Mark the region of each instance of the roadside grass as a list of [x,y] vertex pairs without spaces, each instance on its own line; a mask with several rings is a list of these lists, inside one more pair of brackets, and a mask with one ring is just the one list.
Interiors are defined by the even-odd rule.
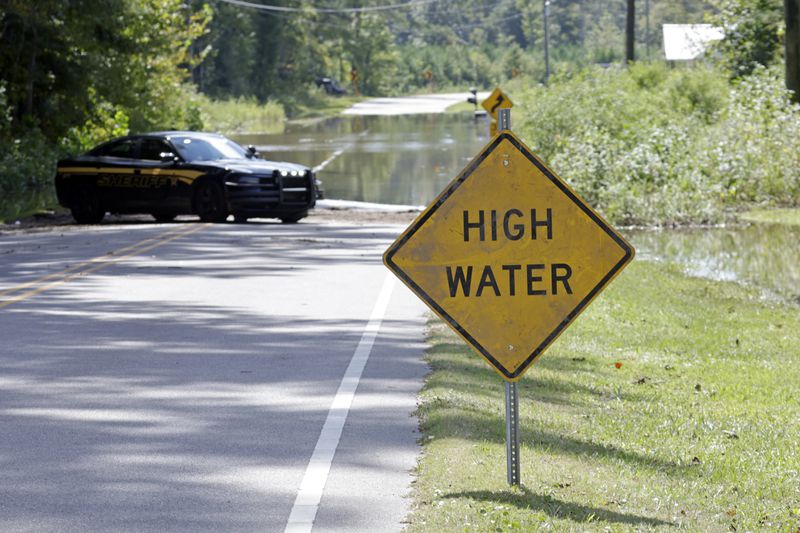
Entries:
[[771,223],[793,225],[800,225],[800,209],[796,208],[786,208],[782,209],[762,209],[750,211],[741,215],[740,218],[746,221],[758,223]]
[[[448,107],[445,112],[448,113],[472,113],[476,110],[475,105],[467,102],[459,102]],[[483,110],[480,106],[477,109]]]
[[527,531],[544,529],[591,531],[678,530],[697,531],[800,531],[800,364],[800,308],[764,300],[755,288],[688,277],[675,266],[641,260],[634,262],[553,345],[520,381],[521,489],[509,488],[506,479],[503,381],[439,320],[431,320],[428,359],[433,369],[421,394],[419,410],[423,445],[409,527],[409,531]]
[[206,130],[229,134],[260,133],[279,133],[283,130],[286,117],[283,106],[279,103],[270,101],[265,104],[260,104],[254,99],[243,98],[226,100],[213,100],[200,96],[200,107]]
[[287,99],[286,104],[287,114],[291,120],[298,120],[318,118],[324,118],[340,114],[345,110],[357,103],[366,99],[366,97],[360,96],[348,95],[332,96],[321,93],[311,93],[302,95],[293,99]]

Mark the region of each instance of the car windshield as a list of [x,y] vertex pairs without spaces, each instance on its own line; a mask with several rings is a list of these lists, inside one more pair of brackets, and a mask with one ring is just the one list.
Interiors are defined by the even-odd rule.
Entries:
[[202,138],[183,136],[175,136],[170,139],[182,158],[187,162],[202,161],[211,161],[223,159],[244,159],[248,158],[248,152],[238,144],[224,137],[212,137]]

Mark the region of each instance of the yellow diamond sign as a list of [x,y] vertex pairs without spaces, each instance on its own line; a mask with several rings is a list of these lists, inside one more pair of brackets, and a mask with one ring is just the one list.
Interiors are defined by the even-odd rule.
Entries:
[[493,120],[497,120],[499,110],[504,109],[509,109],[513,107],[513,104],[508,96],[504,94],[502,90],[497,86],[488,98],[481,103],[482,107],[486,110]]
[[495,137],[397,239],[384,254],[384,263],[508,381],[516,381],[556,338],[634,257],[634,248],[540,160],[510,131],[504,131]]

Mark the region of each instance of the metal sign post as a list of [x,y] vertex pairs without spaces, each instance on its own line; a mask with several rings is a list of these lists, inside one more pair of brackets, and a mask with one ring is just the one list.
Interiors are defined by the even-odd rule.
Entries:
[[519,448],[520,444],[519,435],[519,409],[518,382],[505,382],[506,431],[507,465],[507,476],[508,484],[512,486],[520,486],[520,467]]
[[[506,438],[507,460],[507,476],[508,484],[512,486],[520,486],[519,429],[519,407],[518,386],[518,382],[505,382]],[[499,131],[510,130],[510,109],[500,109],[498,113],[498,127]]]

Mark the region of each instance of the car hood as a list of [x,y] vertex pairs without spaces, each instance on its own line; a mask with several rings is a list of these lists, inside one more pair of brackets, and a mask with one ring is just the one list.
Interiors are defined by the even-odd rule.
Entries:
[[251,160],[246,160],[237,159],[233,160],[219,160],[212,162],[195,162],[194,165],[205,165],[212,166],[217,168],[222,167],[229,171],[245,173],[271,173],[275,171],[292,171],[305,172],[309,168],[299,164],[286,162],[272,161],[259,159]]

